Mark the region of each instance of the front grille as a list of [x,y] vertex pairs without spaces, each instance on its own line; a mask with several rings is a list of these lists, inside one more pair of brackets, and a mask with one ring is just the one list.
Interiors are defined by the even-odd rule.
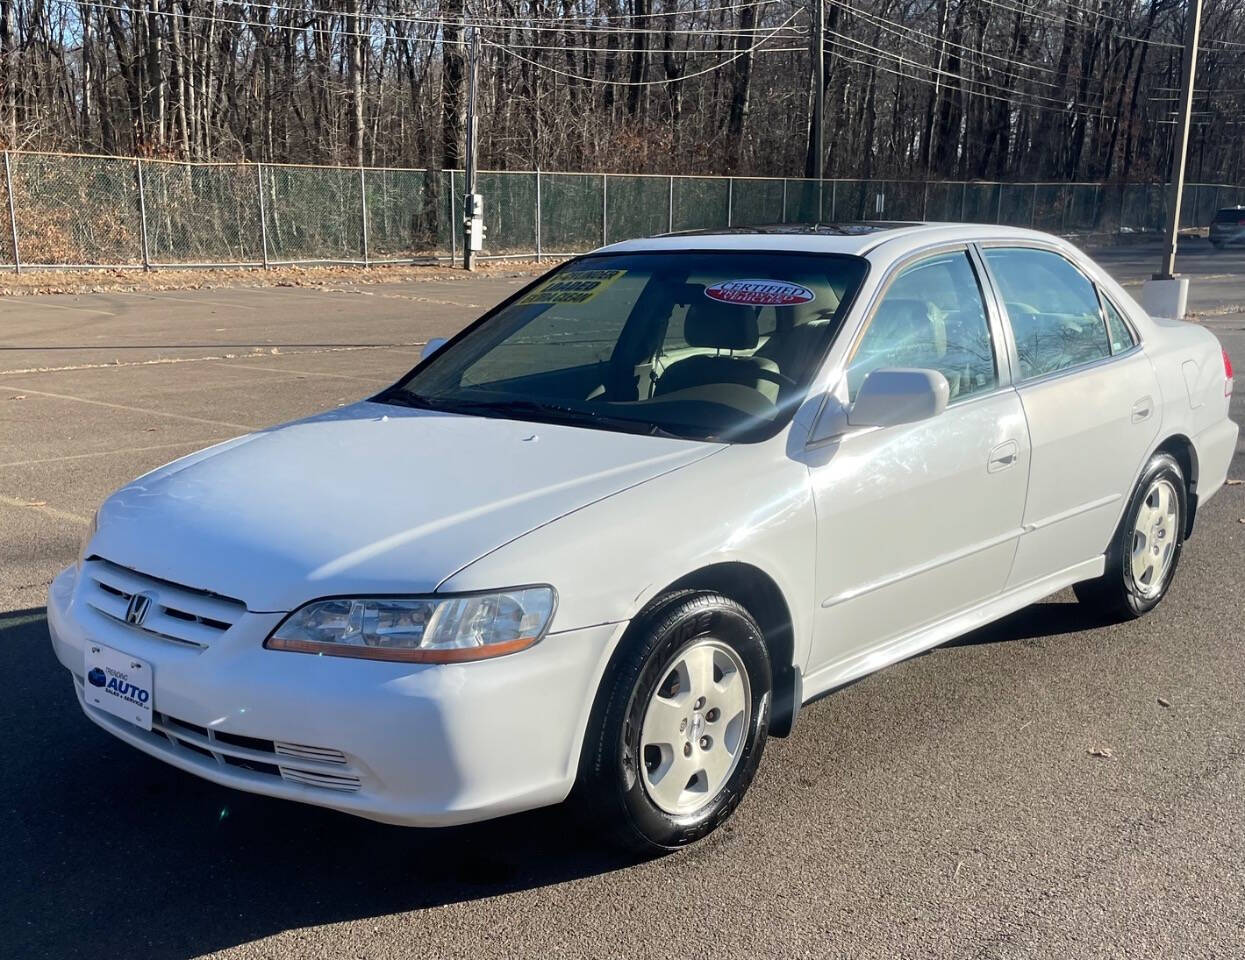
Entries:
[[[346,757],[341,751],[329,748],[303,746],[219,731],[193,724],[157,711],[153,716],[152,732],[178,748],[185,749],[225,765],[307,786],[339,791],[356,792],[362,787],[360,778],[346,769]],[[297,766],[287,762],[287,758],[302,760]],[[292,754],[290,747],[302,752]]]
[[[200,649],[206,648],[243,616],[246,606],[240,601],[206,591],[174,584],[101,559],[96,558],[85,562],[83,585],[86,603],[106,617],[131,628],[171,642]],[[127,623],[131,599],[137,594],[147,594],[151,601],[140,624]]]

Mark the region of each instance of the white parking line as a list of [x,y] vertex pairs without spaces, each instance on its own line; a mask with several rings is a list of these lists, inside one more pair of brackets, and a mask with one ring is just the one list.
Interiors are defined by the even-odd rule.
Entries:
[[214,444],[229,438],[215,437],[166,443],[139,447],[123,448],[69,455],[0,463],[0,469],[11,467],[22,467],[99,457],[146,452],[188,446],[196,449]]
[[81,313],[92,313],[115,317],[115,313],[98,309],[78,306],[69,306],[47,303],[32,296],[19,298],[9,297],[3,298],[0,302],[15,305],[19,303],[23,306],[35,306]]
[[89,524],[90,518],[43,504],[34,503],[0,494],[0,506],[5,506],[27,510],[33,510],[55,519],[68,521],[81,524]]
[[[35,374],[167,364],[192,363],[208,361],[231,361],[272,355],[265,353],[239,353],[177,358],[156,358],[133,361],[112,361],[105,363],[92,363],[76,364],[53,367],[34,367],[0,370],[0,376]],[[369,350],[394,350],[409,347],[422,347],[426,341],[418,341],[407,344],[368,344],[336,347],[314,348],[296,348],[284,356],[308,355]],[[37,351],[38,347],[22,348]],[[98,348],[82,348],[89,350]]]
[[255,312],[259,307],[245,304],[206,299],[198,299],[182,298],[161,293],[148,295],[145,299],[158,302],[167,300],[197,305],[219,306],[234,309],[243,309]]
[[[290,374],[300,376],[318,378],[323,377],[384,384],[392,383],[394,378],[361,377],[361,376],[280,368],[274,368],[255,364],[247,360],[247,362],[237,364],[229,369],[253,369],[263,371]],[[246,358],[238,358],[238,360],[246,360]]]
[[240,429],[250,432],[258,429],[257,425],[223,421],[133,406],[37,390],[22,385],[5,383],[6,388],[12,387],[30,394],[52,398],[78,402],[110,408],[187,421]]

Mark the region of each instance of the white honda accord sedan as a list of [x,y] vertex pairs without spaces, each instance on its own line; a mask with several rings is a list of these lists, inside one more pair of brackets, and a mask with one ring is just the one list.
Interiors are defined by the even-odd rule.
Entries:
[[1041,233],[988,226],[882,224],[739,230],[623,242],[561,265],[425,356],[398,384],[354,405],[231,440],[159,468],[113,494],[101,507],[77,561],[52,582],[47,609],[52,642],[88,718],[129,744],[213,782],[398,824],[443,826],[573,799],[607,837],[643,851],[675,848],[705,836],[732,813],[752,780],[768,736],[788,734],[804,702],[1067,587],[1106,617],[1140,617],[1164,598],[1200,506],[1224,484],[1239,430],[1227,415],[1233,380],[1227,353],[1203,326],[1149,318],[1126,292],[1073,246]]

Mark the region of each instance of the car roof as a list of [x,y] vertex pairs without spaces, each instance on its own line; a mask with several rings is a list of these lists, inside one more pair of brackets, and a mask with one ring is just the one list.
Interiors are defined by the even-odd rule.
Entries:
[[783,251],[864,255],[885,245],[889,252],[900,254],[909,249],[944,242],[1003,239],[1055,241],[1054,237],[1034,230],[987,224],[912,222],[861,221],[836,223],[797,223],[686,231],[624,241],[601,248],[597,252],[655,252],[680,250]]

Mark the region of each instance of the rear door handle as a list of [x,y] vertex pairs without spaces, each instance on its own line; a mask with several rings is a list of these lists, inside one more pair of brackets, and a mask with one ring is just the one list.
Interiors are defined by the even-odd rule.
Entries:
[[993,448],[990,453],[988,464],[988,472],[997,472],[1009,468],[1017,461],[1019,453],[1018,443],[1014,440],[1009,440]]
[[1148,420],[1153,411],[1153,402],[1151,396],[1145,396],[1134,403],[1131,410],[1131,421],[1134,423],[1140,423]]

